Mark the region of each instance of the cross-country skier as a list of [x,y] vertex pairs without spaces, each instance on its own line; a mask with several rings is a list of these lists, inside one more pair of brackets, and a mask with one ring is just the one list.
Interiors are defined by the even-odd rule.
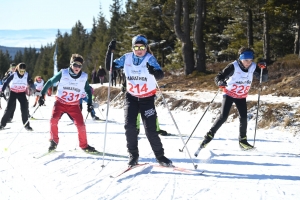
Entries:
[[9,84],[10,90],[10,94],[7,102],[7,106],[5,110],[4,114],[1,120],[0,131],[2,128],[3,130],[6,125],[15,109],[16,100],[18,100],[20,104],[21,109],[22,121],[24,125],[26,130],[30,131],[34,130],[30,127],[30,124],[28,120],[29,113],[28,108],[28,101],[26,95],[26,90],[28,86],[33,86],[33,82],[29,75],[26,71],[26,64],[24,63],[19,63],[16,67],[15,71],[7,78],[3,85],[1,95],[2,97],[6,88]]
[[[138,139],[136,131],[136,120],[139,112],[141,113],[146,135],[154,153],[157,161],[160,165],[167,166],[172,166],[172,161],[165,157],[163,146],[156,130],[156,116],[157,116],[154,103],[154,99],[156,91],[156,79],[158,80],[163,78],[164,74],[156,59],[152,54],[146,37],[142,35],[138,35],[132,38],[132,51],[113,61],[112,66],[113,70],[123,69],[126,77],[127,90],[125,100],[125,132],[127,143],[127,148],[130,156],[128,164],[130,167],[138,164],[139,153],[138,146]],[[110,70],[111,51],[115,50],[116,45],[116,41],[112,40],[109,45],[106,57],[106,69]]]
[[204,148],[214,137],[214,136],[217,131],[227,119],[232,105],[234,102],[239,113],[239,119],[240,123],[239,130],[239,145],[242,150],[248,150],[254,147],[247,142],[247,109],[246,98],[250,89],[253,78],[253,74],[256,78],[260,79],[261,70],[263,70],[262,79],[263,82],[266,82],[268,78],[268,71],[265,62],[261,62],[257,64],[253,62],[254,56],[254,51],[249,48],[242,47],[238,52],[239,58],[235,61],[226,66],[215,78],[216,85],[223,89],[223,97],[221,109],[221,113],[212,126],[209,131],[205,136],[199,148]]
[[[36,94],[35,92],[36,97],[35,102],[33,106],[34,108],[38,102],[38,101],[40,97],[40,93],[44,85],[44,80],[40,77],[42,76],[36,76],[34,80],[35,80],[34,84],[36,89]],[[44,98],[45,100],[45,95]]]
[[92,96],[90,88],[88,81],[88,75],[81,71],[82,65],[84,61],[82,56],[78,54],[72,54],[70,61],[70,67],[66,69],[61,69],[59,73],[58,73],[47,81],[42,90],[41,95],[39,101],[39,105],[42,106],[45,100],[44,96],[52,85],[59,82],[57,89],[56,100],[52,112],[52,116],[50,120],[50,143],[49,152],[56,149],[59,141],[58,132],[58,122],[63,113],[67,113],[74,119],[74,123],[77,128],[79,140],[79,145],[81,149],[87,152],[97,152],[94,147],[89,146],[87,142],[86,128],[84,122],[82,114],[80,109],[79,104],[80,99],[85,91],[89,98],[87,111],[91,112],[93,108],[92,103]]

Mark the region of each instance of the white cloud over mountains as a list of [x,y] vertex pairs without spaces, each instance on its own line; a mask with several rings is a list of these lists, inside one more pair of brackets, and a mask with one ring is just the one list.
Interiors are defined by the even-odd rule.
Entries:
[[[13,47],[32,47],[39,48],[43,45],[44,46],[51,43],[53,44],[55,41],[56,35],[58,31],[57,29],[31,29],[27,30],[0,30],[0,46]],[[70,30],[62,29],[59,31],[63,34],[66,32],[70,32]]]

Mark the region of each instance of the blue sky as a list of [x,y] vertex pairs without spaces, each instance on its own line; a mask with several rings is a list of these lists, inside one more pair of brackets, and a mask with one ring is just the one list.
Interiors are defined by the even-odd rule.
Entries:
[[[111,16],[109,9],[111,4],[113,3],[113,0],[0,0],[0,17],[1,21],[0,26],[0,46],[13,47],[33,47],[40,48],[42,44],[44,46],[51,43],[53,44],[55,40],[58,28],[62,33],[69,32],[78,20],[82,23],[85,29],[89,30],[92,28],[93,18],[97,19],[100,11],[100,6],[101,4],[102,11],[106,19],[109,20]],[[123,0],[123,7],[126,0]]]
[[[110,17],[109,7],[112,3],[112,0],[1,0],[0,13],[0,17],[1,21],[0,26],[0,30],[13,30],[36,29],[71,29],[79,19],[85,28],[91,28],[93,21],[93,17],[97,18],[100,11],[100,5],[101,3],[102,11],[107,19],[111,18]],[[126,2],[123,0],[123,4]]]

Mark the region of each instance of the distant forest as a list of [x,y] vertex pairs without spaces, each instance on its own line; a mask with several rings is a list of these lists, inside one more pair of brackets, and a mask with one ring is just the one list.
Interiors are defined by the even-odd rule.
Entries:
[[68,67],[71,54],[79,52],[85,59],[83,70],[89,74],[100,65],[104,66],[105,55],[109,42],[113,39],[117,40],[116,58],[131,50],[131,38],[138,34],[145,34],[150,42],[151,49],[165,71],[178,69],[182,69],[187,76],[195,71],[206,73],[209,69],[209,63],[232,61],[237,58],[237,51],[242,46],[252,47],[255,51],[256,59],[263,58],[269,63],[276,61],[279,57],[284,57],[289,54],[299,54],[299,44],[300,0],[294,0],[212,0],[125,0],[125,10],[122,9],[122,0],[114,0],[110,6],[111,18],[108,20],[104,17],[100,3],[98,17],[92,19],[93,26],[90,32],[85,29],[79,19],[71,29],[71,33],[62,33],[58,29],[55,42],[41,47],[38,52],[35,48],[27,48],[23,51],[18,51],[14,58],[6,51],[0,50],[0,74],[3,75],[7,70],[11,62],[17,63],[24,62],[28,65],[28,71],[32,77],[40,74],[46,81],[53,76],[53,57],[56,44],[58,45],[58,70]]

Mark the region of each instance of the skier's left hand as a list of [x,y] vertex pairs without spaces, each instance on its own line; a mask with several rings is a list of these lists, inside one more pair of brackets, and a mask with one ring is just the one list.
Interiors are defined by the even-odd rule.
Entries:
[[91,104],[87,104],[87,110],[88,112],[92,112],[93,108],[93,105]]
[[155,74],[155,71],[154,67],[148,64],[147,63],[147,67],[150,74],[153,75]]

